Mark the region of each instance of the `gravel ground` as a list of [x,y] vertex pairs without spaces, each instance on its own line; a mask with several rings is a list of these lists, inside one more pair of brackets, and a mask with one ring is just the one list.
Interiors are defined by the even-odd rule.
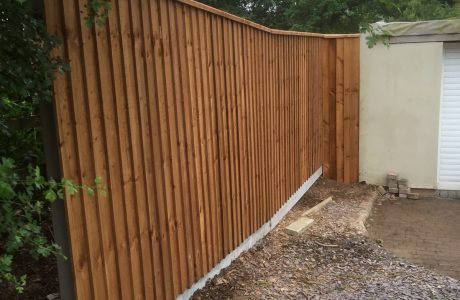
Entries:
[[[361,184],[351,185],[342,185],[332,181],[321,179],[313,187],[274,230],[249,251],[243,254],[199,291],[194,294],[193,299],[224,299],[228,298],[245,299],[460,299],[460,282],[449,277],[437,274],[420,266],[414,265],[392,255],[375,242],[366,237],[362,220],[377,195],[373,187]],[[283,228],[298,217],[307,209],[332,194],[334,200],[319,212],[311,216],[316,222],[302,234],[297,236],[289,236],[283,232]]]

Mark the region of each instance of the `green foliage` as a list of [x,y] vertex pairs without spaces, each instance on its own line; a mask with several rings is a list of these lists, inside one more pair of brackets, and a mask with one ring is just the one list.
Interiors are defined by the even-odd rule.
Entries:
[[386,31],[380,29],[380,30],[375,29],[374,27],[369,24],[366,24],[360,28],[360,32],[365,33],[367,34],[366,38],[366,42],[368,46],[368,48],[372,48],[380,42],[384,45],[388,47],[389,47],[389,38],[388,40],[389,33]]
[[34,114],[37,104],[42,100],[51,100],[52,93],[51,88],[56,70],[64,71],[68,67],[58,58],[50,58],[49,54],[52,48],[56,46],[59,41],[56,37],[52,37],[47,33],[43,22],[33,17],[28,2],[22,3],[15,0],[1,0],[0,5],[0,56],[1,60],[0,69],[0,106],[3,118],[5,113],[10,117],[29,116]]
[[226,0],[222,1],[214,0],[199,0],[205,3],[241,16],[270,27],[274,28],[327,33],[354,33],[359,32],[361,26],[365,28],[369,23],[380,21],[414,21],[436,19],[444,19],[457,16],[450,1],[434,0],[324,0],[320,1],[314,0]]
[[6,280],[15,286],[18,292],[22,292],[26,282],[26,274],[17,276],[13,273],[12,266],[15,256],[25,251],[33,258],[47,257],[52,254],[62,255],[60,246],[49,239],[49,233],[45,232],[42,226],[42,218],[49,218],[50,204],[59,199],[64,197],[64,192],[74,197],[81,189],[91,196],[98,190],[103,191],[101,179],[97,177],[92,186],[86,185],[76,185],[72,180],[64,178],[59,182],[52,179],[45,179],[37,166],[28,165],[26,172],[19,174],[18,169],[13,159],[2,157],[0,161],[0,227],[1,247],[2,251],[0,255],[0,280]]
[[[48,34],[44,22],[35,15],[28,0],[0,0],[0,7],[0,217],[0,282],[7,282],[20,293],[26,288],[27,275],[14,272],[15,258],[26,255],[36,259],[54,254],[62,255],[60,246],[54,242],[48,225],[51,221],[50,212],[51,203],[63,198],[66,193],[72,196],[82,191],[92,196],[97,192],[105,194],[101,179],[97,177],[92,185],[77,185],[70,179],[64,178],[58,181],[46,178],[46,174],[42,174],[43,164],[43,154],[42,135],[38,120],[38,109],[40,101],[52,101],[52,85],[56,72],[66,72],[70,68],[59,58],[52,58],[49,53],[59,43],[59,39]],[[89,0],[86,22],[88,26],[104,24],[110,5],[109,1]]]

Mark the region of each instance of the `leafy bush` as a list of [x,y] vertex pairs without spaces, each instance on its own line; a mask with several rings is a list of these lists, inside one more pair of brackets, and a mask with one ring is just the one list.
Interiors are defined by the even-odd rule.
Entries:
[[[16,274],[13,268],[16,257],[26,255],[36,259],[54,254],[62,255],[61,248],[53,241],[51,232],[45,224],[51,223],[50,219],[51,203],[63,197],[65,192],[72,196],[81,190],[91,195],[98,191],[104,192],[100,177],[96,178],[93,185],[78,186],[71,180],[65,178],[58,180],[48,178],[40,169],[44,169],[43,148],[38,115],[39,102],[52,100],[52,87],[55,72],[65,72],[69,67],[59,58],[50,58],[50,51],[59,43],[59,39],[48,34],[43,21],[34,15],[30,4],[24,0],[0,0],[0,7],[0,216],[0,282],[7,282],[22,293],[26,285],[27,274]],[[101,24],[111,6],[105,1],[94,0],[90,1],[88,21],[90,26],[94,23]]]

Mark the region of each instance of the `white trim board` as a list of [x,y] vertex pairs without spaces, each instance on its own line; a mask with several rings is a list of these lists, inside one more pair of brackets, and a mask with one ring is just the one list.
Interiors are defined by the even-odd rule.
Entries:
[[222,260],[209,272],[205,275],[197,282],[192,285],[193,286],[186,290],[176,298],[179,300],[183,300],[188,299],[198,290],[204,287],[207,281],[219,274],[222,270],[230,265],[232,261],[238,257],[243,252],[248,250],[254,246],[256,242],[263,238],[267,234],[271,231],[302,197],[318,179],[322,173],[322,167],[320,167],[289,199],[268,222],[263,225],[254,233],[245,240],[234,250],[230,253]]

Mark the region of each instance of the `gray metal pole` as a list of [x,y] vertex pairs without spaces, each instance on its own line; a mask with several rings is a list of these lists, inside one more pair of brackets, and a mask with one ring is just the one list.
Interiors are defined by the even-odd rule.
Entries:
[[[70,260],[70,253],[66,215],[65,204],[63,199],[59,199],[51,205],[53,227],[55,242],[62,247],[62,252],[68,258],[66,259],[60,256],[57,257],[57,262],[59,281],[59,291],[61,300],[71,300],[75,299],[75,292],[73,276]],[[56,119],[55,117],[54,104],[42,102],[40,105],[40,115],[43,134],[43,140],[45,156],[47,175],[52,178],[58,180],[62,177],[59,156],[59,151],[57,137]],[[33,6],[36,13],[44,19],[44,4],[43,0],[33,0]]]

